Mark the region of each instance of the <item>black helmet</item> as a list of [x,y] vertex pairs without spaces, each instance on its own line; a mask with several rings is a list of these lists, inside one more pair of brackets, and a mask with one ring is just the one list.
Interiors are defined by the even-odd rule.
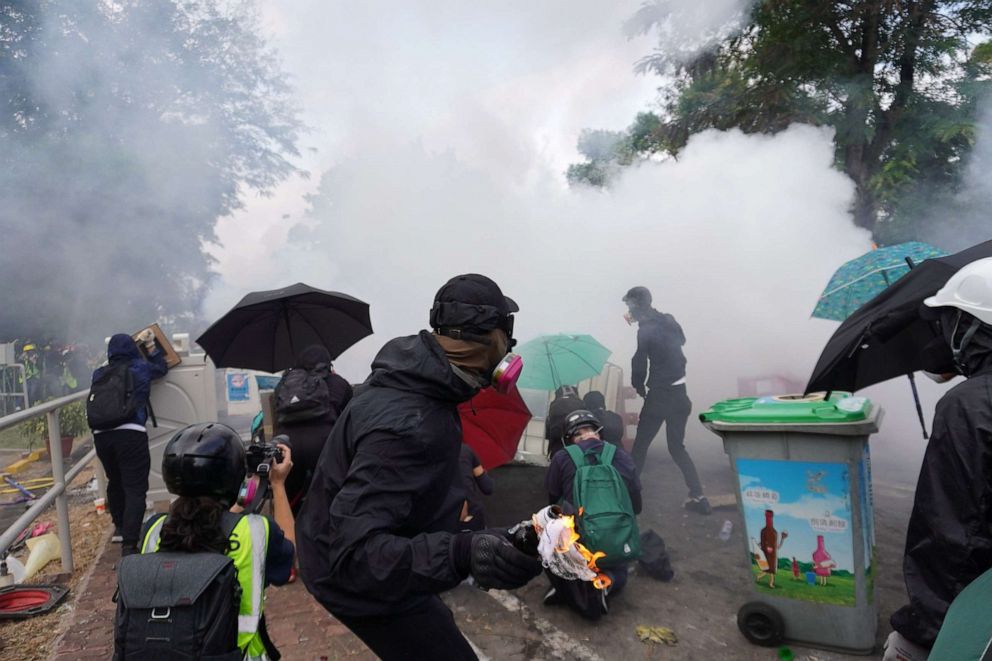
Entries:
[[646,287],[640,286],[635,286],[629,290],[624,296],[622,300],[629,306],[639,308],[648,308],[652,303],[652,296],[650,292]]
[[176,495],[196,497],[203,496],[215,498],[226,507],[233,505],[246,474],[244,446],[239,435],[228,426],[217,423],[197,423],[178,431],[166,445],[162,462],[162,475],[169,492]]
[[602,429],[602,425],[598,418],[588,410],[578,410],[569,414],[566,418],[564,424],[564,437],[566,440],[571,438],[577,431],[583,427],[592,427],[597,433]]
[[505,331],[508,337],[512,341],[513,321],[513,313],[519,310],[517,304],[508,297],[504,296],[498,285],[488,277],[478,274],[464,274],[452,278],[440,288],[436,295],[430,314],[430,326],[440,334],[472,341],[478,341],[489,332],[498,328]]

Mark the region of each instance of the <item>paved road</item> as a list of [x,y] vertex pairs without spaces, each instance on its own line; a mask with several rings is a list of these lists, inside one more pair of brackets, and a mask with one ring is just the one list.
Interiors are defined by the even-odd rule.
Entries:
[[[663,583],[635,573],[625,592],[617,597],[608,616],[593,626],[562,607],[545,607],[540,603],[547,586],[543,577],[516,592],[484,592],[468,585],[459,587],[444,596],[459,624],[483,657],[494,659],[773,659],[776,652],[748,644],[736,629],[735,616],[750,591],[749,579],[740,562],[744,546],[742,519],[734,509],[719,510],[707,518],[681,510],[684,488],[680,475],[660,444],[645,473],[645,510],[640,519],[642,529],[653,528],[666,538],[677,574],[672,583]],[[373,658],[361,643],[310,599],[301,583],[269,590],[267,609],[271,634],[288,661],[345,658]],[[111,645],[113,568],[118,547],[109,545],[85,588],[81,589],[70,615],[74,620],[53,657],[59,660],[106,658]],[[878,551],[878,590],[881,620],[879,644],[887,632],[887,617],[905,599],[899,567],[904,531],[911,503],[911,486],[876,480],[875,486]],[[543,470],[531,467],[508,467],[495,472],[499,502],[489,510],[491,524],[510,524],[543,505]],[[731,493],[732,476],[719,442],[698,442],[691,447],[709,493]],[[654,648],[638,641],[634,629],[638,624],[670,626],[680,639],[675,647]],[[823,661],[853,657],[791,645],[798,658]],[[721,542],[717,535],[725,519],[734,522],[734,532],[729,542]]]

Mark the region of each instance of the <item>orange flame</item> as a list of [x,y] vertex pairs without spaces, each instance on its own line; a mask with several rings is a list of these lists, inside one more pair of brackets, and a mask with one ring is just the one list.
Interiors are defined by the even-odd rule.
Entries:
[[568,537],[562,545],[556,547],[556,551],[560,553],[566,553],[574,546],[582,556],[590,570],[592,570],[597,576],[591,581],[594,587],[601,590],[605,589],[611,585],[612,581],[596,564],[599,559],[607,555],[602,551],[592,552],[579,542],[580,536],[575,529],[574,517],[569,515],[562,515],[562,518],[568,531]]

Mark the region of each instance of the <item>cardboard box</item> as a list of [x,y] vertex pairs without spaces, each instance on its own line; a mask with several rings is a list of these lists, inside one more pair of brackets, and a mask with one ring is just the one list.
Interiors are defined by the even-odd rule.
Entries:
[[[164,351],[166,366],[170,369],[183,362],[168,339],[162,331],[157,323],[154,323],[138,331],[131,336],[137,341],[137,337],[142,334],[146,330],[151,330],[155,336],[156,343],[160,349]],[[144,346],[139,344],[140,349],[144,352]]]

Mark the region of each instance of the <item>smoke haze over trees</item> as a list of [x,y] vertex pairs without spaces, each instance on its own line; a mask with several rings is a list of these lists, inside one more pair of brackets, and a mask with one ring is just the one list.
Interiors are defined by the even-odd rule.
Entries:
[[[988,93],[992,74],[992,7],[987,2],[922,0],[857,0],[837,2],[763,0],[755,3],[728,0],[712,3],[688,3],[683,0],[655,0],[644,5],[625,26],[631,34],[657,33],[658,47],[638,64],[640,71],[660,74],[665,82],[659,111],[641,113],[626,132],[586,132],[578,144],[587,161],[571,166],[568,173],[571,182],[605,186],[619,168],[653,156],[677,155],[691,135],[710,128],[739,128],[748,133],[777,133],[795,122],[830,126],[835,130],[835,166],[853,179],[857,190],[852,209],[855,222],[888,243],[937,232],[927,226],[933,218],[935,194],[946,201],[962,186],[970,152],[976,140],[981,102]],[[703,13],[722,19],[722,28],[711,29],[692,43],[681,43],[668,27]],[[940,222],[958,222],[941,213]]]
[[238,208],[247,190],[266,191],[298,170],[292,161],[301,127],[281,67],[260,36],[249,4],[171,0],[84,2],[0,0],[0,149],[0,232],[2,236],[0,341],[39,333],[69,339],[89,339],[157,320],[166,322],[194,317],[212,275],[204,243],[213,240],[215,221]]

